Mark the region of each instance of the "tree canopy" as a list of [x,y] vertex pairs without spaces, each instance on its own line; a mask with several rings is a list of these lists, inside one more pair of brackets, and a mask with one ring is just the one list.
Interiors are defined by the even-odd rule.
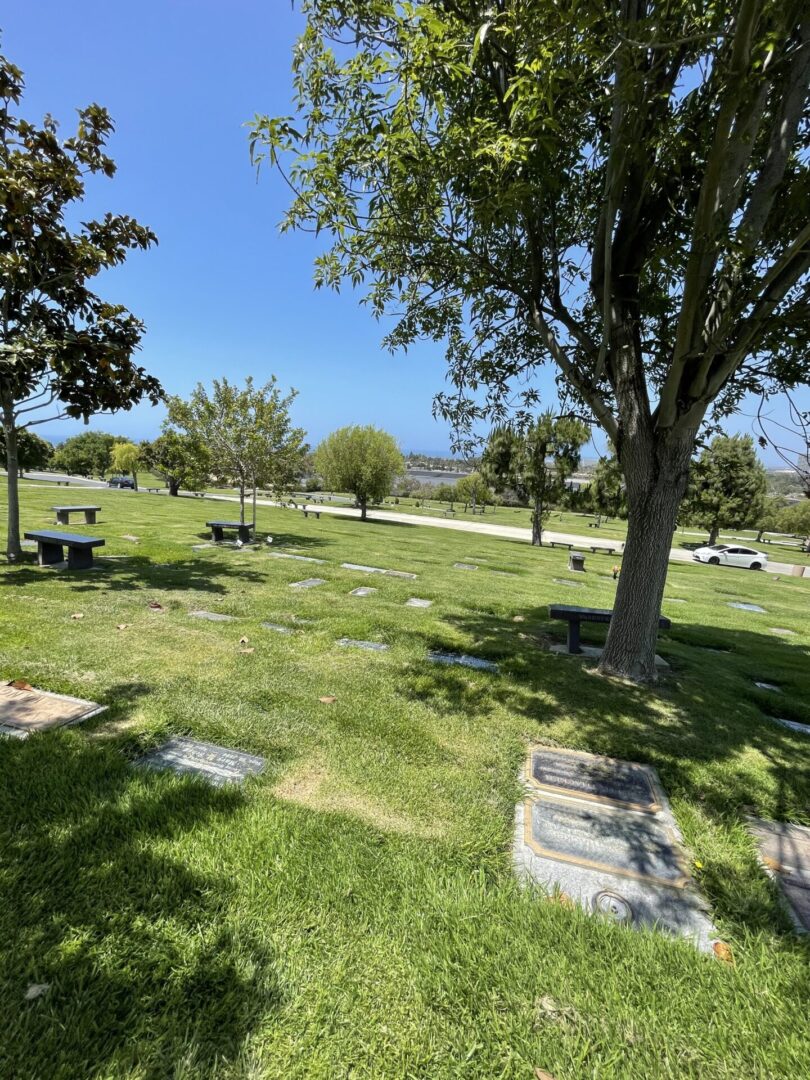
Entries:
[[693,465],[684,513],[690,522],[709,531],[709,544],[714,544],[721,528],[739,529],[758,526],[766,508],[767,480],[765,469],[757,457],[753,441],[750,436],[717,436]]
[[[55,449],[49,442],[33,432],[24,429],[17,433],[17,458],[20,475],[24,470],[39,469],[44,469],[51,461]],[[5,435],[4,431],[0,427],[0,461],[5,457],[6,450]]]
[[513,489],[519,497],[532,505],[532,545],[542,545],[542,529],[553,502],[562,496],[566,481],[579,465],[581,448],[589,437],[589,428],[578,419],[569,417],[556,417],[550,412],[544,412],[523,432],[506,427],[499,427],[493,430],[482,459],[484,473],[495,485],[497,490]]
[[270,488],[277,494],[287,491],[299,476],[306,450],[304,430],[293,426],[289,410],[298,393],[293,390],[283,397],[274,376],[262,386],[256,386],[249,375],[242,388],[230,383],[227,378],[213,381],[211,392],[199,383],[187,401],[177,397],[170,398],[168,404],[168,427],[179,431],[189,438],[185,450],[193,452],[195,447],[200,447],[205,458],[199,461],[200,467],[207,465],[219,480],[235,484],[240,494],[240,521],[245,521],[245,493],[252,488],[254,501],[253,512],[254,526],[256,489],[260,486]]
[[87,431],[69,438],[56,448],[52,461],[54,469],[72,475],[91,477],[103,477],[110,471],[112,450],[117,438],[109,433],[94,431]]
[[316,469],[323,479],[325,485],[329,490],[346,491],[354,494],[360,507],[362,520],[366,520],[368,503],[380,501],[390,493],[393,483],[405,470],[404,459],[393,437],[389,434],[372,426],[355,425],[338,429],[321,442],[314,455]]
[[748,391],[772,394],[807,380],[810,166],[804,117],[810,68],[810,28],[803,0],[628,0],[619,4],[560,4],[553,0],[423,0],[302,0],[307,23],[294,54],[295,117],[255,117],[250,135],[253,159],[280,167],[295,192],[283,225],[331,237],[316,263],[316,284],[357,286],[373,313],[395,318],[388,345],[406,347],[421,336],[446,342],[451,389],[437,397],[437,407],[464,435],[483,417],[502,424],[513,405],[524,417],[536,411],[538,366],[552,364],[564,402],[596,419],[613,441],[625,477],[629,514],[628,541],[601,671],[654,680],[655,641],[672,530],[700,425],[734,410]]
[[196,489],[203,486],[210,472],[210,457],[206,449],[194,436],[177,432],[166,426],[162,434],[152,441],[143,443],[141,447],[141,456],[147,468],[166,483],[170,496],[177,496],[181,487]]
[[137,491],[137,475],[141,462],[141,449],[130,441],[117,441],[113,444],[111,456],[111,466],[114,471],[125,475],[131,474]]
[[47,115],[39,127],[14,114],[24,91],[22,71],[4,57],[0,57],[0,415],[5,437],[9,498],[7,557],[15,561],[20,554],[17,478],[17,438],[20,430],[61,417],[87,418],[94,413],[128,409],[144,398],[156,403],[162,395],[160,383],[132,361],[145,327],[123,305],[107,302],[91,290],[90,283],[98,274],[124,262],[130,251],[149,248],[157,239],[152,231],[126,215],[105,214],[101,220],[85,220],[76,232],[68,224],[84,194],[88,175],[114,176],[116,166],[104,149],[114,127],[106,110],[95,104],[79,110],[76,133],[61,142],[56,122]]

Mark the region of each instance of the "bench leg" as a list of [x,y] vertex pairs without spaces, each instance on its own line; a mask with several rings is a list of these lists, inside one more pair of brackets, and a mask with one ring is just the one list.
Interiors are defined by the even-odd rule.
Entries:
[[567,646],[569,654],[578,654],[581,652],[580,643],[580,624],[578,620],[570,620],[568,624],[568,629]]
[[96,523],[96,510],[85,511],[85,518],[86,524],[95,525]]
[[69,511],[61,510],[56,512],[56,520],[58,524],[65,525],[69,525]]
[[215,526],[212,529],[212,540],[215,542],[221,542],[223,539],[223,531],[221,527]]
[[38,561],[41,566],[63,562],[63,550],[62,545],[54,543],[40,541],[38,547]]
[[240,525],[238,529],[238,539],[244,543],[250,542],[251,538],[251,529],[249,525],[245,524],[246,525]]
[[73,570],[82,570],[91,568],[93,564],[93,553],[92,548],[74,548],[72,547],[68,549],[68,569]]

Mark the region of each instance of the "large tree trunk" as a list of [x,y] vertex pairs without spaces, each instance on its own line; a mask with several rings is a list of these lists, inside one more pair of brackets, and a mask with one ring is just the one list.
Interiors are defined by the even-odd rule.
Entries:
[[361,513],[361,520],[363,521],[367,520],[367,499],[360,499],[359,501]]
[[719,526],[715,524],[711,526],[709,533],[708,546],[712,546],[717,543],[719,532]]
[[179,497],[179,490],[180,486],[179,481],[174,478],[170,477],[167,481],[170,496]]
[[653,682],[656,678],[655,656],[660,612],[677,512],[687,484],[689,464],[694,441],[694,432],[683,432],[677,438],[659,439],[654,446],[651,439],[642,436],[624,439],[621,458],[626,480],[629,511],[627,539],[624,550],[613,615],[599,668],[602,673],[624,677],[640,682]]
[[534,507],[532,515],[532,538],[531,542],[533,546],[542,546],[542,501],[537,497],[534,502]]
[[18,475],[19,477],[17,432],[14,424],[13,411],[13,401],[3,400],[0,404],[2,408],[2,421],[6,447],[7,486],[8,492],[7,535],[7,558],[9,563],[15,563],[20,560],[22,553],[20,541]]

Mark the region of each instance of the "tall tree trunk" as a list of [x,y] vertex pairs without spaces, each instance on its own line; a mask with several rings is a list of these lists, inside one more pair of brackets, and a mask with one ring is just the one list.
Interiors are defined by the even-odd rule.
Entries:
[[719,526],[715,524],[710,527],[708,542],[708,546],[713,546],[717,541],[719,533]]
[[137,493],[138,489],[138,486],[137,473],[133,468],[133,474],[132,472],[134,487],[134,489]]
[[629,512],[627,538],[624,550],[613,615],[599,668],[602,673],[624,677],[640,682],[652,682],[656,680],[655,655],[659,618],[677,512],[687,484],[690,459],[694,443],[694,431],[688,430],[666,439],[660,436],[655,443],[646,433],[625,437],[621,449],[621,459],[626,481]]
[[367,501],[365,498],[361,498],[359,501],[361,512],[361,520],[366,522],[367,518]]
[[252,510],[252,516],[254,536],[255,539],[257,510],[257,491],[255,477],[253,483]]
[[542,502],[540,498],[535,498],[532,516],[532,538],[531,542],[533,546],[542,546]]
[[22,553],[20,541],[19,513],[18,464],[18,442],[13,413],[13,401],[5,398],[0,403],[6,448],[7,487],[8,491],[7,532],[7,558],[9,563],[15,563],[20,560]]
[[244,525],[245,519],[245,492],[246,490],[244,481],[241,480],[239,489],[240,497],[240,523]]
[[174,478],[170,477],[167,480],[169,492],[169,495],[177,497],[179,495],[179,491],[180,485],[178,480]]

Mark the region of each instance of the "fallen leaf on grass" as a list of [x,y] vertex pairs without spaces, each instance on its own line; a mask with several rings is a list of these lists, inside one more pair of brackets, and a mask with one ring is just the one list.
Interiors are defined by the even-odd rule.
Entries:
[[150,609],[155,610],[163,611],[164,609],[162,605],[156,601],[152,601],[148,605]]
[[779,861],[765,855],[762,860],[767,868],[775,872],[780,872],[782,869],[782,865]]
[[560,892],[551,897],[551,901],[566,909],[573,910],[575,906],[575,904],[571,897],[565,892]]
[[726,942],[718,941],[713,944],[713,953],[722,961],[733,966],[735,962],[731,948]]
[[512,620],[514,622],[524,622],[526,618],[522,615],[515,615]]
[[242,645],[247,645],[249,642],[249,640],[246,636],[242,636],[239,640],[239,644]]
[[247,647],[249,648],[243,648],[239,650],[241,655],[242,654],[251,654],[255,652],[255,648],[251,647]]
[[71,619],[74,620],[79,620],[84,618],[84,614],[82,613],[75,613],[71,615]]
[[535,1080],[556,1080],[551,1074],[544,1070],[536,1067],[534,1071]]
[[32,691],[33,687],[27,681],[20,679],[11,681],[6,684],[14,689]]
[[121,623],[123,624],[118,624],[117,623],[116,628],[118,631],[122,631],[129,628],[130,624],[125,624]]
[[319,697],[319,702],[326,704],[332,704],[337,700],[335,696],[328,695]]
[[31,1001],[43,996],[50,988],[50,984],[30,984],[27,989],[24,996],[24,1000]]

